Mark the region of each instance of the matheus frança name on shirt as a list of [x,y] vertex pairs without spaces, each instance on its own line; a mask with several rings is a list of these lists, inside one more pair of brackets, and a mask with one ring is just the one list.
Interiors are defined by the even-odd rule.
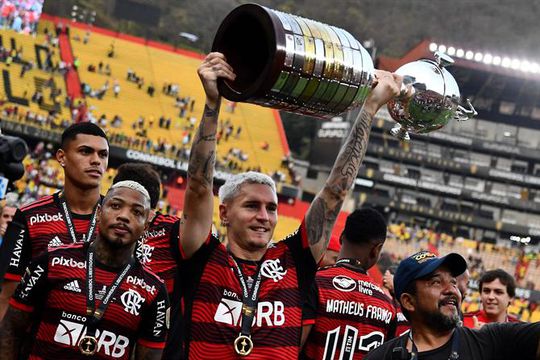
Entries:
[[392,318],[393,313],[386,309],[377,306],[371,305],[367,305],[360,302],[331,299],[326,301],[326,313],[336,313],[348,315],[353,315],[370,319],[381,321],[387,324],[389,324]]

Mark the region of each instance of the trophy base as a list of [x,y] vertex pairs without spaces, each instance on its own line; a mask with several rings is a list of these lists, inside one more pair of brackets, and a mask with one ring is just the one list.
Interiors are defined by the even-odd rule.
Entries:
[[390,130],[390,134],[400,140],[404,141],[408,141],[410,140],[410,136],[407,130],[406,130],[399,124]]

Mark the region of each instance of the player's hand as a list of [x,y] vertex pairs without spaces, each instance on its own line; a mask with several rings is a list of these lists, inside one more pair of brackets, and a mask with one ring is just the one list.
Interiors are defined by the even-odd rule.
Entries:
[[478,320],[477,316],[473,316],[473,323],[474,329],[481,329],[485,324],[485,323]]
[[217,79],[221,78],[233,81],[235,80],[236,76],[231,66],[226,62],[226,58],[222,53],[212,52],[207,55],[198,69],[198,74],[203,86],[207,99],[207,105],[214,109],[218,103],[220,95],[217,86]]
[[369,96],[368,97],[364,106],[364,110],[373,115],[385,104],[391,99],[400,95],[401,86],[403,78],[402,76],[383,70],[375,70],[373,87]]
[[394,290],[393,281],[394,276],[391,274],[389,270],[386,270],[384,275],[383,278],[383,286],[386,288],[393,294]]

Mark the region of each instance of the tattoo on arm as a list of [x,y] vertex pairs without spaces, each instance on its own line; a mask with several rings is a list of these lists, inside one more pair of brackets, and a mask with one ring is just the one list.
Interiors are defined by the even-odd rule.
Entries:
[[9,308],[0,326],[0,354],[2,354],[2,359],[10,360],[18,359],[21,343],[27,329],[31,322],[31,313],[24,312],[10,307]]
[[362,110],[357,118],[349,135],[344,145],[338,155],[331,172],[322,191],[317,196],[311,205],[306,218],[306,222],[309,240],[310,245],[320,244],[323,240],[325,245],[319,248],[323,253],[326,249],[333,226],[346,196],[353,184],[365,154],[372,123],[372,116],[368,113]]
[[203,117],[193,140],[188,168],[188,175],[190,179],[198,185],[204,188],[212,187],[213,173],[216,156],[215,146],[219,109],[219,103],[215,109],[212,109],[206,105],[205,106]]

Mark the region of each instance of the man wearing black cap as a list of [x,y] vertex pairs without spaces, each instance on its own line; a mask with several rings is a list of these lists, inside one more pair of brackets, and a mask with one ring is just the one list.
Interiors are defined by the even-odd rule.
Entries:
[[401,262],[394,277],[394,286],[396,297],[400,301],[403,312],[410,322],[411,331],[382,345],[367,355],[366,360],[380,359],[457,360],[472,359],[476,360],[515,359],[540,359],[539,339],[540,335],[540,323],[490,324],[477,331],[459,326],[460,319],[458,310],[461,304],[461,295],[457,285],[456,277],[464,272],[467,267],[465,260],[458,254],[453,253],[440,258],[430,252],[422,251],[411,256]]

